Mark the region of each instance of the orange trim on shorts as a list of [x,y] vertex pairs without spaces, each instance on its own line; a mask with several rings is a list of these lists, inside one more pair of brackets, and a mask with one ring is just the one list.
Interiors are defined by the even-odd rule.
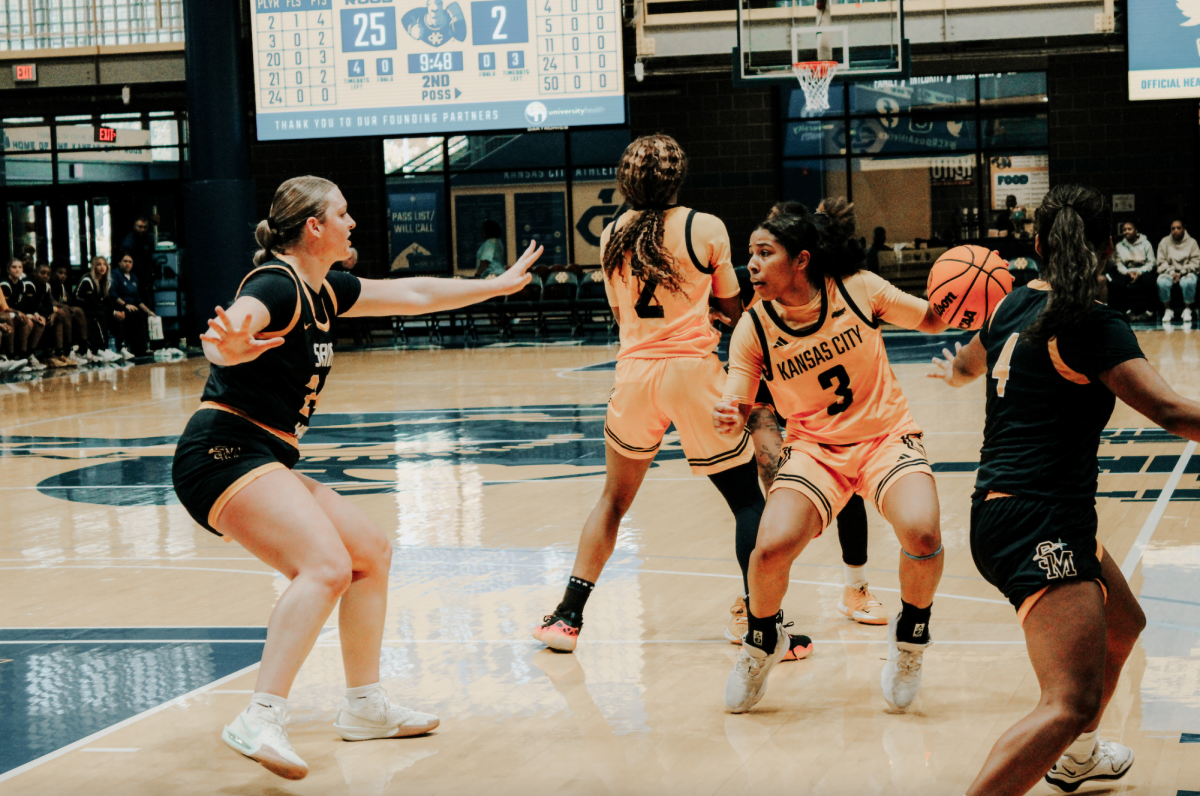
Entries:
[[985,498],[985,502],[995,499],[1008,497],[1012,497],[1011,494],[992,491],[989,491]]
[[[1048,586],[1039,590],[1025,599],[1018,610],[1017,615],[1019,625],[1023,626],[1025,620],[1032,608],[1050,587]],[[1098,559],[1102,562],[1104,554],[1104,549],[1102,543],[1097,539],[1097,549],[1096,554]],[[1105,602],[1107,602],[1107,589],[1103,581],[1096,579],[1102,590]]]
[[239,409],[220,403],[209,401],[203,401],[200,409],[213,409],[229,413],[239,417],[268,432],[297,449],[299,449],[298,438],[294,435],[281,431],[260,422]]
[[282,463],[272,462],[257,467],[241,476],[221,494],[210,509],[207,519],[209,526],[215,529],[217,521],[221,513],[230,500],[240,491],[258,478],[272,471],[279,469],[287,469]]

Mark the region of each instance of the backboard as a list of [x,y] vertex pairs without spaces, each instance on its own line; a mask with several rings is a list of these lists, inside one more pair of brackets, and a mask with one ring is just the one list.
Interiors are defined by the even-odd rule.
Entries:
[[734,52],[734,81],[795,80],[791,68],[793,63],[801,61],[831,60],[839,62],[835,80],[904,78],[909,72],[908,44],[904,37],[904,0],[828,0],[827,4],[818,0],[737,0],[737,47]]

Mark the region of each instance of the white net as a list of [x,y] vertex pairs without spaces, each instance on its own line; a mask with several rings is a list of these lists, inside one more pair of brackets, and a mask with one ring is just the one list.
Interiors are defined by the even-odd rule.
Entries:
[[829,110],[829,87],[838,67],[838,61],[812,61],[793,64],[792,70],[800,83],[805,96],[806,109],[816,111]]

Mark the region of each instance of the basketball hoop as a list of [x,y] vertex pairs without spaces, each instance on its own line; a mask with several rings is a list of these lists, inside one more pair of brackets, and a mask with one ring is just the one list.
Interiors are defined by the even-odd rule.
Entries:
[[839,66],[838,61],[810,61],[794,63],[792,69],[800,83],[805,96],[806,104],[806,109],[816,111],[829,110],[829,86]]

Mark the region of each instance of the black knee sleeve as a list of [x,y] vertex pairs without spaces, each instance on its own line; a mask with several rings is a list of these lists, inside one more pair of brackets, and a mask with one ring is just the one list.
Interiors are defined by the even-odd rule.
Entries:
[[837,516],[838,536],[844,563],[849,566],[859,567],[865,565],[868,559],[868,537],[867,518],[864,499],[859,494],[853,494],[846,505]]
[[765,504],[759,485],[756,462],[751,460],[731,469],[708,476],[721,493],[735,516],[735,545],[737,558],[743,575],[744,593],[748,593],[748,570],[751,553],[755,549],[759,525]]

